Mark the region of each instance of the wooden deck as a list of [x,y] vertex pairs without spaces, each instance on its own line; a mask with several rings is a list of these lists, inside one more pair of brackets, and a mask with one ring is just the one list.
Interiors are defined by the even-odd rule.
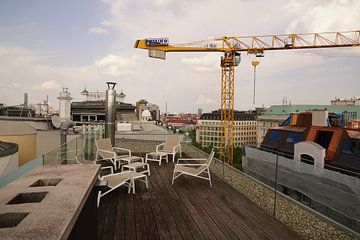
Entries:
[[213,188],[210,187],[208,181],[186,176],[181,176],[172,187],[171,182],[174,165],[173,163],[164,163],[160,166],[156,163],[150,162],[151,175],[149,179],[149,186],[147,190],[142,182],[136,182],[136,194],[127,194],[126,188],[121,188],[102,198],[98,213],[98,239],[136,239],[140,240],[147,239],[151,240],[160,239],[182,239],[187,240],[194,239],[239,239],[243,240],[250,239],[300,239],[297,235],[284,226],[216,176],[212,174]]

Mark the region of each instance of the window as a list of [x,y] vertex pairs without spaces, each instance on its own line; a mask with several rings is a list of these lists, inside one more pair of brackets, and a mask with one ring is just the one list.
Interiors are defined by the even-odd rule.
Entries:
[[333,132],[329,131],[318,131],[317,136],[315,142],[322,146],[323,148],[327,149],[331,141],[333,134]]
[[289,132],[286,140],[287,143],[292,143],[294,144],[300,142],[302,139],[302,134],[300,133]]
[[344,146],[343,144],[343,148],[342,152],[345,153],[354,155],[359,153],[359,149],[358,148],[360,147],[357,147],[357,142],[354,140],[347,139],[345,142]]
[[301,162],[311,165],[314,165],[314,158],[307,154],[301,154],[300,157]]
[[269,140],[275,140],[279,141],[280,140],[282,135],[280,131],[272,130],[274,131],[271,131],[269,136]]
[[80,115],[73,115],[73,119],[71,120],[76,121],[81,121]]

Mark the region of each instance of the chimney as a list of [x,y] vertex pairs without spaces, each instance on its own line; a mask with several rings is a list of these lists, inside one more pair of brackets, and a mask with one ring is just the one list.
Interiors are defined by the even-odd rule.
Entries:
[[24,108],[28,108],[28,93],[24,93]]

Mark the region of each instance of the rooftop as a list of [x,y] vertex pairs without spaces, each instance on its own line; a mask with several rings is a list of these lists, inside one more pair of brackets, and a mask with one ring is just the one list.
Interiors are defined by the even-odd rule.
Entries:
[[[274,189],[261,183],[243,172],[237,170],[215,159],[210,166],[213,187],[210,187],[208,182],[200,179],[182,176],[176,180],[174,186],[171,185],[174,164],[170,162],[160,166],[150,161],[151,176],[149,178],[149,189],[145,188],[144,184],[139,181],[136,185],[136,194],[128,194],[126,188],[121,187],[103,197],[97,212],[97,218],[88,218],[97,220],[98,239],[300,239],[354,239],[357,235],[340,225],[316,213],[312,210],[291,199],[286,195],[280,192],[274,193]],[[45,155],[40,162],[46,165],[57,164],[72,164],[74,155],[84,151],[86,159],[94,159],[94,138],[97,133],[94,132],[66,144],[67,157],[62,154],[63,148],[59,148]],[[116,139],[116,146],[132,149],[132,155],[141,155],[153,151],[160,142],[159,134],[154,141],[127,139],[123,135]],[[183,157],[203,158],[208,154],[183,141],[182,145]],[[18,170],[24,170],[25,165]],[[271,175],[275,171],[268,171]],[[40,233],[39,238],[45,236]],[[84,149],[78,147],[84,145]]]
[[298,105],[292,104],[294,105],[272,105],[264,114],[264,115],[269,116],[269,115],[281,117],[282,116],[287,116],[293,113],[305,112],[311,110],[327,110],[330,112],[336,112],[334,113],[343,112],[355,112],[359,117],[360,115],[360,105],[345,105],[347,106],[341,105]]
[[210,187],[208,181],[189,177],[180,177],[172,187],[171,182],[174,167],[174,163],[166,163],[159,166],[155,163],[150,163],[151,173],[148,190],[141,182],[137,183],[136,194],[128,194],[126,189],[122,188],[102,198],[98,213],[98,221],[99,225],[98,234],[99,239],[230,239],[298,239],[299,237],[285,226],[219,178],[212,174],[213,187]]

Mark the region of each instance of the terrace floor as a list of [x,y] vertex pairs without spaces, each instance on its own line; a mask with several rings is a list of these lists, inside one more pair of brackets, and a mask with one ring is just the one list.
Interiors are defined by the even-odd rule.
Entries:
[[164,163],[160,166],[154,162],[150,162],[151,175],[149,179],[149,188],[145,189],[145,185],[141,182],[136,182],[136,194],[128,194],[126,188],[121,188],[102,198],[98,212],[98,239],[147,239],[151,240],[160,239],[183,239],[187,240],[194,239],[253,239],[300,239],[297,235],[231,187],[216,176],[212,175],[213,188],[210,187],[208,181],[186,176],[182,176],[175,181],[174,186],[171,185],[174,163]]

